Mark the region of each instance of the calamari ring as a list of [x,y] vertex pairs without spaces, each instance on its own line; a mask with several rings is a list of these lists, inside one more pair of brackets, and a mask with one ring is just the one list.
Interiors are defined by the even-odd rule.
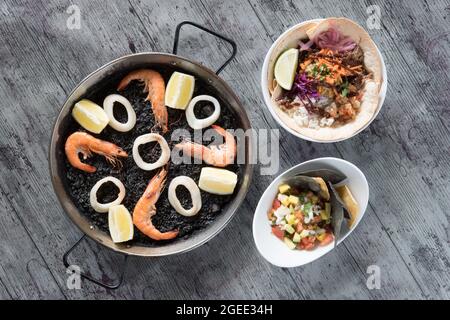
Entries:
[[[125,188],[122,182],[118,179],[112,176],[108,176],[98,181],[93,187],[90,192],[90,203],[93,208],[96,212],[104,213],[108,212],[109,208],[113,206],[118,205],[122,202],[125,196]],[[99,203],[97,199],[97,193],[101,186],[107,182],[111,182],[115,184],[119,189],[119,193],[117,199],[111,202],[107,203]]]
[[[164,137],[158,134],[154,133],[145,134],[138,137],[134,142],[132,152],[134,160],[137,166],[144,170],[149,171],[156,169],[163,166],[169,161],[170,157],[170,149],[168,144]],[[154,141],[158,142],[161,148],[161,154],[159,158],[156,162],[152,163],[148,163],[143,160],[139,153],[138,147],[143,144],[145,144]]]
[[[185,176],[178,176],[172,180],[169,186],[168,191],[168,199],[173,208],[180,214],[184,216],[190,217],[196,215],[200,210],[202,205],[201,196],[199,188],[193,179],[189,177]],[[176,188],[180,185],[185,186],[189,192],[192,200],[192,207],[188,210],[183,207],[180,202],[176,195]]]
[[[186,110],[186,119],[189,125],[193,129],[202,129],[210,126],[216,122],[220,115],[221,109],[219,101],[215,98],[211,96],[207,95],[200,95],[193,98],[190,102]],[[214,107],[214,112],[209,116],[203,119],[197,119],[194,113],[194,107],[198,101],[208,101],[212,103]]]
[[[109,124],[112,128],[120,132],[127,132],[131,130],[135,126],[136,122],[136,115],[134,110],[129,100],[122,96],[118,94],[111,94],[105,98],[103,103],[103,107],[109,119],[110,119]],[[114,116],[113,108],[115,101],[121,104],[125,107],[127,114],[127,123],[122,123],[116,120]]]

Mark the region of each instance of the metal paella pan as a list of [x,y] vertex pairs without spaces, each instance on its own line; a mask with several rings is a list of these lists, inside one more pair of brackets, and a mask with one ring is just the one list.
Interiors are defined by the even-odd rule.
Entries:
[[[72,108],[77,101],[84,98],[100,101],[109,94],[116,92],[118,82],[131,71],[144,68],[159,71],[166,82],[172,73],[178,71],[194,76],[196,83],[194,95],[207,94],[216,97],[220,102],[222,110],[218,124],[227,129],[251,129],[250,123],[244,108],[229,86],[217,75],[235,55],[236,49],[233,41],[191,22],[184,22],[177,26],[175,37],[174,54],[162,53],[141,53],[128,55],[112,61],[101,67],[88,76],[74,89],[65,102],[56,120],[52,134],[49,155],[50,172],[55,192],[63,208],[67,214],[83,233],[97,242],[115,251],[128,255],[149,257],[154,256],[163,256],[188,251],[205,243],[219,233],[231,219],[247,193],[252,176],[251,153],[252,146],[251,137],[245,137],[245,163],[228,166],[238,175],[238,182],[232,195],[221,197],[202,193],[202,202],[204,206],[196,217],[184,217],[177,214],[167,201],[167,190],[163,191],[156,205],[158,212],[153,218],[153,223],[163,231],[177,227],[180,231],[179,236],[174,240],[157,242],[147,238],[138,232],[132,241],[122,244],[117,244],[112,241],[107,229],[107,214],[96,213],[89,208],[89,192],[94,182],[107,175],[111,174],[122,179],[128,193],[124,203],[130,210],[142,194],[149,179],[156,174],[157,170],[145,172],[136,167],[131,154],[134,138],[148,132],[154,125],[155,120],[141,87],[134,83],[121,93],[130,101],[136,112],[137,120],[135,128],[127,133],[120,133],[108,127],[96,137],[119,144],[130,155],[123,162],[122,168],[115,171],[102,158],[94,156],[89,163],[97,167],[98,171],[91,175],[71,167],[66,158],[64,147],[67,137],[80,128],[71,115]],[[233,55],[216,73],[194,61],[176,55],[180,28],[185,24],[190,24],[233,44]],[[197,180],[201,169],[206,164],[183,164],[175,165],[170,162],[167,183],[176,176],[183,174]],[[170,142],[170,131],[176,128],[188,129],[184,113],[179,110],[169,110],[169,132],[163,136]],[[185,197],[188,191],[177,192],[182,204],[186,204]],[[119,121],[124,115],[114,113]],[[153,162],[151,154],[146,161]]]

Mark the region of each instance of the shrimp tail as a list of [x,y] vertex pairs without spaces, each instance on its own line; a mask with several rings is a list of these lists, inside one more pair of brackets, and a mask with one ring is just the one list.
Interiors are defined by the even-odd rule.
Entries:
[[142,196],[137,203],[133,212],[133,223],[142,233],[155,240],[169,240],[175,238],[178,234],[179,230],[173,230],[165,232],[161,232],[152,224],[151,217],[156,214],[156,204],[163,189],[164,188],[167,176],[167,168],[164,167],[151,179]]
[[117,157],[126,157],[128,156],[126,152],[115,144],[102,140],[96,138],[84,132],[75,132],[68,137],[65,144],[65,151],[67,159],[72,166],[83,171],[90,173],[96,172],[96,167],[83,163],[80,159],[79,154],[81,153],[85,161],[88,158],[92,155],[92,152],[105,156],[108,162],[114,164],[118,164]]
[[226,136],[226,130],[221,127],[217,125],[211,125],[212,128],[219,134],[224,137]]
[[157,125],[161,128],[164,134],[168,131],[168,113],[165,104],[165,87],[164,78],[156,71],[149,69],[139,69],[131,72],[122,79],[117,87],[118,91],[125,89],[131,81],[136,80],[144,83],[144,92],[147,92],[147,96],[145,100],[150,102]]

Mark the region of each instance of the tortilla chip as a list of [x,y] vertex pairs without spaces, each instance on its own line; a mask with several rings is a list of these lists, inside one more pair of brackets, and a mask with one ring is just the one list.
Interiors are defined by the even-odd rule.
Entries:
[[345,184],[344,186],[336,187],[335,188],[339,196],[345,204],[345,206],[350,215],[350,219],[348,224],[349,228],[351,228],[356,220],[359,209],[359,207],[350,190]]
[[320,195],[325,201],[329,201],[330,200],[330,196],[327,184],[326,183],[323,178],[319,177],[314,177],[313,179],[319,184],[321,191],[320,190]]

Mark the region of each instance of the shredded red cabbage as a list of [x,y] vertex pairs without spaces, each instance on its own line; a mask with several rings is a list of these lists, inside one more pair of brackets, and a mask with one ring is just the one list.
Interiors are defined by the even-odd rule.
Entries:
[[306,72],[301,74],[296,74],[293,85],[291,89],[287,94],[292,97],[298,96],[301,100],[308,100],[311,98],[319,98],[319,95],[317,91],[317,85],[314,80],[307,77]]

